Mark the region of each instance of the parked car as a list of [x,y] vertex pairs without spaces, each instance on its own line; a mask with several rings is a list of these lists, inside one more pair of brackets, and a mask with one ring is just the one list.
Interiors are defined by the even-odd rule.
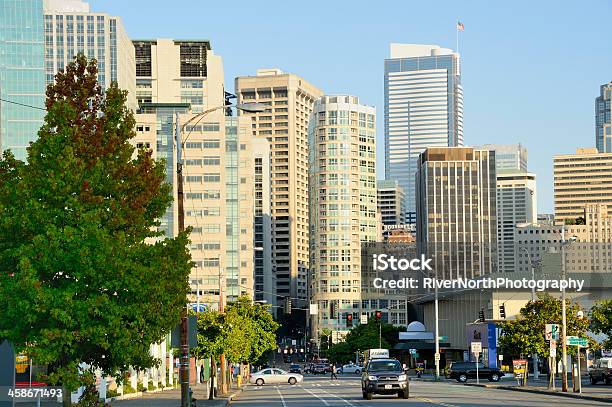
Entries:
[[354,374],[358,375],[362,373],[363,368],[360,366],[353,363],[348,363],[350,364],[343,365],[338,371],[339,373],[344,374]]
[[312,369],[311,368],[312,374],[323,374],[330,373],[331,371],[331,366],[328,364],[321,363],[317,364],[313,364]]
[[485,367],[483,363],[478,363],[478,368],[477,370],[476,362],[453,362],[448,370],[447,377],[458,381],[459,382],[464,383],[469,379],[476,379],[476,371],[478,370],[478,377],[481,379],[486,379],[493,382],[497,382],[504,376],[504,372],[497,368],[491,368]]
[[401,398],[406,399],[409,397],[409,380],[407,372],[403,368],[399,361],[395,359],[382,358],[378,359],[373,359],[368,362],[362,374],[361,383],[363,399],[371,400],[374,394],[381,394],[385,395],[396,394]]
[[589,371],[590,380],[593,385],[600,381],[601,381],[608,385],[612,383],[612,358],[600,358],[602,359],[595,360]]
[[297,373],[302,374],[302,369],[300,365],[298,364],[291,364],[289,369],[289,373]]
[[264,369],[258,372],[254,373],[250,377],[249,382],[256,385],[261,386],[265,384],[281,384],[286,383],[292,385],[303,382],[303,375],[296,373],[290,373],[278,368],[270,368],[268,369]]

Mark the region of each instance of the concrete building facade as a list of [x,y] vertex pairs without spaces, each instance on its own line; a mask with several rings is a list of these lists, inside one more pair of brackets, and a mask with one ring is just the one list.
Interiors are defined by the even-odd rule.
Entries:
[[238,103],[260,103],[267,106],[264,112],[247,115],[251,121],[251,135],[267,138],[270,144],[271,158],[271,191],[272,259],[276,273],[276,294],[278,298],[290,297],[296,306],[306,307],[309,301],[308,284],[309,262],[308,168],[308,125],[314,103],[322,94],[320,90],[297,75],[282,72],[278,69],[260,69],[255,76],[243,76],[235,79],[235,87]]
[[463,145],[463,90],[461,84],[460,59],[459,54],[451,50],[434,45],[402,44],[390,44],[390,57],[384,61],[384,85],[385,105],[384,109],[385,133],[385,178],[398,180],[406,195],[407,222],[412,223],[416,222],[415,183],[419,154],[429,147],[454,147]]
[[[185,225],[193,227],[190,249],[195,266],[190,276],[191,286],[190,301],[214,308],[218,307],[220,295],[230,302],[242,294],[253,296],[254,278],[254,174],[255,164],[249,120],[243,117],[230,117],[226,115],[223,76],[222,58],[213,53],[207,40],[180,40],[158,39],[133,41],[136,51],[135,63],[138,100],[137,130],[155,132],[157,157],[166,159],[168,182],[172,183],[176,198],[176,151],[174,137],[177,115],[180,124],[187,124],[182,133],[184,144],[183,157]],[[167,235],[174,236],[178,231],[177,205],[174,201],[162,220],[162,227]],[[211,112],[192,121],[196,115],[207,110]]]
[[561,222],[568,220],[573,221],[577,218],[582,216],[585,206],[591,204],[603,204],[607,206],[608,210],[612,210],[612,153],[601,153],[595,148],[578,148],[575,154],[558,155],[554,157],[554,184],[555,220]]
[[361,104],[355,96],[323,96],[315,103],[309,132],[310,192],[310,263],[312,279],[312,302],[318,306],[318,314],[312,317],[312,335],[317,338],[325,327],[336,333],[336,337],[340,337],[347,332],[346,316],[353,313],[353,321],[358,321],[361,308],[361,246],[363,242],[375,242],[377,238],[376,155],[375,108]]
[[515,228],[518,223],[537,223],[537,207],[536,176],[532,173],[505,170],[497,173],[497,188],[496,192],[497,198],[497,231],[498,253],[498,272],[514,272],[515,258]]
[[378,210],[380,211],[383,225],[405,225],[405,193],[397,180],[378,180],[377,183]]

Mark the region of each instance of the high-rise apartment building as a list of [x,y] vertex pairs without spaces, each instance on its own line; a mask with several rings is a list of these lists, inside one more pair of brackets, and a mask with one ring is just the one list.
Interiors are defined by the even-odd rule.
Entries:
[[272,259],[276,272],[276,292],[278,297],[291,297],[299,307],[308,304],[309,240],[308,197],[308,125],[314,102],[322,93],[318,88],[296,75],[283,72],[277,69],[258,70],[256,76],[245,76],[236,78],[235,85],[238,103],[258,102],[267,106],[264,112],[248,115],[252,121],[252,135],[267,138],[270,143],[271,157],[271,210],[272,232]]
[[382,222],[383,226],[404,225],[405,223],[405,193],[397,180],[377,180],[377,195],[378,209],[381,214]]
[[353,314],[354,321],[358,321],[361,308],[361,243],[366,242],[375,242],[377,238],[376,153],[375,118],[375,108],[361,104],[356,96],[324,96],[315,103],[309,132],[310,192],[310,265],[312,273],[312,302],[318,305],[318,315],[313,316],[313,336],[319,337],[321,329],[327,328],[337,332],[346,330],[346,314]]
[[0,0],[0,100],[0,147],[2,151],[10,149],[18,159],[24,160],[27,155],[26,149],[37,137],[38,131],[43,122],[45,103],[44,41],[43,28],[43,0]]
[[134,49],[120,18],[103,13],[90,11],[89,3],[79,0],[45,0],[44,5],[45,76],[46,84],[52,83],[57,72],[64,69],[79,53],[90,59],[96,58],[98,69],[98,82],[104,88],[108,87],[112,81],[116,82],[120,88],[128,91],[128,106],[135,110],[137,106],[136,101]]
[[474,278],[496,271],[497,252],[496,188],[495,152],[465,147],[445,148],[428,148],[420,155],[417,176],[417,242],[420,252],[433,259],[432,264],[438,278]]
[[474,148],[485,150],[495,150],[496,168],[497,173],[508,171],[514,171],[527,172],[527,166],[528,156],[526,147],[520,144],[512,144],[508,145],[496,144],[485,144]]
[[[535,174],[524,172],[507,170],[497,173],[497,230],[498,252],[498,272],[515,272],[515,229],[517,224],[532,223],[537,223],[537,209],[536,178]],[[496,159],[498,154],[496,149]]]
[[[228,117],[224,108],[223,69],[221,57],[214,55],[208,41],[158,40],[134,41],[136,52],[135,64],[139,112],[137,116],[137,131],[156,131],[157,157],[166,159],[168,182],[172,183],[176,198],[176,150],[173,137],[177,118],[185,127],[182,133],[184,143],[183,158],[185,225],[193,227],[190,249],[195,266],[190,276],[192,293],[190,300],[216,308],[221,294],[230,302],[243,293],[253,295],[254,275],[254,172],[255,166],[250,121],[244,117]],[[177,206],[174,202],[161,221],[165,233],[173,237],[178,231]],[[210,109],[209,113],[188,123],[197,114]]]
[[[277,303],[275,277],[272,260],[271,213],[270,191],[271,187],[270,146],[266,138],[260,137],[252,137],[252,144],[254,163],[254,248],[254,270],[255,288],[254,297],[256,301],[264,301],[274,307]],[[273,307],[272,312],[277,311]]]
[[595,148],[578,148],[575,154],[559,155],[554,157],[554,186],[555,208],[555,220],[562,222],[575,219],[583,216],[585,206],[589,204],[603,204],[607,206],[608,210],[612,210],[612,153],[601,153]]
[[611,103],[612,97],[612,82],[600,86],[600,95],[596,98],[595,105],[595,134],[597,150],[601,153],[607,152],[612,153],[612,107]]
[[459,54],[451,50],[434,45],[400,44],[390,44],[390,58],[385,60],[384,66],[385,124],[385,178],[398,180],[406,195],[407,222],[412,223],[416,222],[415,183],[419,154],[429,147],[454,147],[463,145],[463,92],[461,84],[460,61]]

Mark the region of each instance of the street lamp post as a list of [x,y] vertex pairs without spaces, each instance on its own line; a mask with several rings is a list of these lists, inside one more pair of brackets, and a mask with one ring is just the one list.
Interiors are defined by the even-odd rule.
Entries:
[[[539,374],[538,357],[537,353],[533,352],[532,357],[534,368],[534,379],[537,380],[539,379]],[[526,248],[522,247],[521,249],[525,252],[528,258],[532,276],[532,280],[535,280],[535,271],[532,257],[530,252]],[[535,301],[535,284],[532,288],[531,298],[531,302],[534,303]]]
[[[567,333],[566,310],[566,295],[565,288],[562,288],[562,360],[562,392],[568,392],[567,367]],[[565,227],[562,225],[561,234],[561,246],[562,276],[562,280],[566,279],[565,249],[565,246],[569,245],[577,239],[574,235],[567,240],[565,238]]]
[[[187,125],[197,119],[196,124],[204,117],[208,114],[214,111],[228,108],[233,106],[226,104],[206,110],[196,115],[181,126],[179,119],[179,114],[176,112],[175,129],[175,141],[177,152],[177,163],[176,167],[177,183],[178,228],[179,233],[184,232],[185,228],[184,197],[183,178],[183,149],[186,141],[191,133],[189,132],[184,140],[181,135]],[[190,362],[188,336],[188,302],[186,302],[182,312],[180,333],[181,335],[181,353],[179,374],[181,385],[181,407],[189,407],[190,400],[189,393],[189,366]],[[263,112],[266,106],[256,103],[235,105],[236,109],[252,113]]]

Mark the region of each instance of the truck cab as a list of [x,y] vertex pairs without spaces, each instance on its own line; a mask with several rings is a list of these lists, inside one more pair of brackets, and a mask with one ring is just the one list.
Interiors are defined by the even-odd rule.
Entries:
[[364,399],[371,400],[374,394],[388,395],[397,394],[399,398],[407,399],[409,396],[409,381],[407,373],[398,360],[389,358],[370,358],[365,365],[361,380],[362,394]]

